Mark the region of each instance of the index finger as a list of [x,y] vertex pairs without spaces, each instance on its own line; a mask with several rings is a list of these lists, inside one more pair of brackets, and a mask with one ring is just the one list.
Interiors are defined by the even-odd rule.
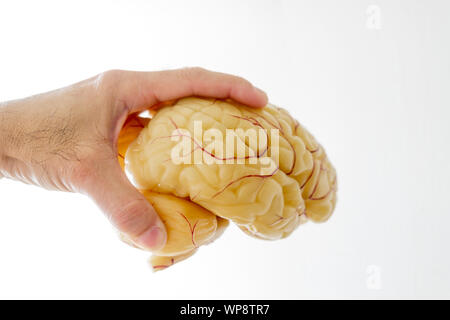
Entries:
[[186,68],[182,69],[152,72],[127,72],[124,78],[123,85],[121,89],[130,112],[136,112],[152,106],[160,102],[176,99],[189,96],[199,96],[224,99],[229,98],[246,105],[257,108],[265,106],[268,101],[267,95],[261,90],[255,87],[248,81],[240,77],[218,72],[215,72],[200,68]]

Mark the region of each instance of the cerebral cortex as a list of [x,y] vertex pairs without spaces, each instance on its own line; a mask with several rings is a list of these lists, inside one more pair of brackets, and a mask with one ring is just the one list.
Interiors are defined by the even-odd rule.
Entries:
[[327,220],[335,209],[337,184],[336,173],[323,148],[307,130],[284,109],[270,104],[261,109],[250,108],[231,100],[225,100],[190,97],[163,104],[150,118],[137,115],[128,119],[121,131],[118,142],[118,155],[120,163],[132,181],[154,207],[164,223],[168,233],[167,243],[161,250],[154,252],[150,262],[155,271],[162,270],[194,254],[200,246],[212,242],[224,232],[229,223],[233,223],[251,237],[268,240],[275,240],[287,237],[301,224],[307,221],[322,222]]

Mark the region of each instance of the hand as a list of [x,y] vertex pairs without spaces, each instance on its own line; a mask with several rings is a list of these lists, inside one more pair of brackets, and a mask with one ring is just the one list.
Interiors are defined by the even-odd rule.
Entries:
[[136,190],[123,173],[117,161],[117,138],[122,126],[130,114],[142,111],[156,105],[160,102],[193,95],[221,98],[230,98],[253,107],[263,107],[267,102],[267,95],[242,78],[197,68],[183,69],[157,72],[108,71],[97,76],[65,88],[0,105],[0,175],[49,189],[83,193],[90,196],[106,214],[115,227],[140,247],[149,250],[156,250],[164,246],[166,239],[165,227],[147,200]]

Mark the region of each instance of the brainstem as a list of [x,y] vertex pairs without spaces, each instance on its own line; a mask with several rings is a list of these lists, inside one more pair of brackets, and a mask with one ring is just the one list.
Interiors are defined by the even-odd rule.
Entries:
[[[270,104],[262,109],[250,108],[229,100],[216,100],[191,97],[179,100],[172,105],[160,109],[139,135],[130,145],[126,154],[126,168],[133,178],[137,188],[189,199],[218,216],[233,222],[249,235],[265,239],[279,239],[287,236],[301,223],[310,220],[321,222],[329,218],[335,208],[337,183],[335,169],[330,163],[324,150],[307,130],[291,117],[287,111]],[[236,139],[231,156],[222,153],[215,149],[209,151],[205,137],[209,129],[220,130],[223,146],[231,141],[226,139],[232,131]],[[193,148],[188,155],[191,161],[177,162],[173,160],[173,150],[185,139]],[[246,132],[250,129],[263,131],[266,140],[256,145],[247,142]],[[261,161],[250,161],[255,158],[270,158],[274,165],[270,169]],[[272,135],[273,131],[279,135],[276,139]],[[220,135],[215,135],[215,139],[220,139]],[[201,130],[200,136],[198,130],[200,124]],[[246,156],[240,158],[243,151]]]

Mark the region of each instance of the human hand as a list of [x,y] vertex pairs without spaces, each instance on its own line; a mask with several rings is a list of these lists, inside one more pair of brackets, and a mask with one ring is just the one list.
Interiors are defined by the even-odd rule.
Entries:
[[242,78],[197,68],[183,69],[157,72],[109,71],[65,88],[19,100],[11,101],[0,105],[0,175],[27,183],[37,185],[48,189],[82,193],[90,196],[105,213],[115,227],[142,249],[156,250],[164,246],[166,239],[165,227],[152,207],[142,194],[138,192],[128,180],[118,164],[117,157],[117,138],[124,123],[129,115],[156,106],[161,102],[194,95],[218,98],[231,98],[244,104],[255,107],[263,107],[267,102],[267,95]]

